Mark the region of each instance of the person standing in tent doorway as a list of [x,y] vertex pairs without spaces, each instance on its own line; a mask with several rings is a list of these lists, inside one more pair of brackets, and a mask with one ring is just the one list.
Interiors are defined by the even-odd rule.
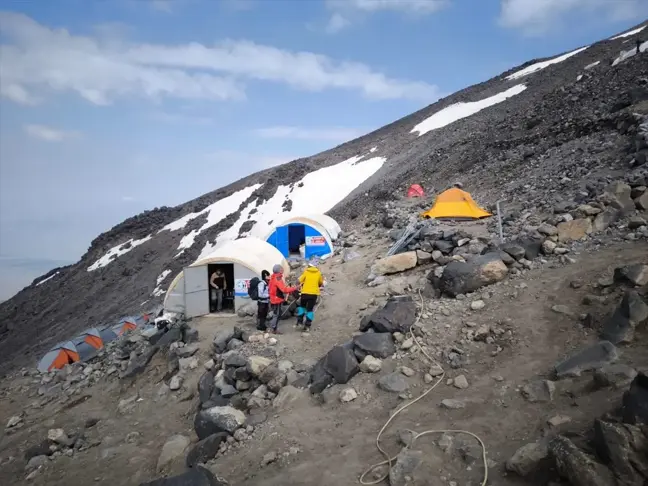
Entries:
[[227,288],[227,284],[225,276],[222,270],[218,268],[212,275],[210,279],[211,290],[212,294],[212,303],[216,300],[216,311],[221,313],[223,302],[223,293]]
[[306,269],[299,278],[299,282],[301,285],[301,295],[300,304],[297,310],[297,321],[296,326],[299,327],[303,325],[303,329],[306,333],[310,330],[314,317],[314,309],[320,294],[320,287],[324,284],[324,280],[322,274],[315,264],[309,263]]
[[270,305],[269,300],[269,286],[270,274],[267,270],[263,270],[261,274],[261,279],[257,287],[258,297],[257,303],[258,307],[257,320],[257,330],[264,331],[267,329],[266,322]]
[[269,297],[271,309],[273,313],[270,327],[272,332],[275,334],[280,334],[278,330],[278,323],[281,316],[281,308],[283,303],[288,296],[289,295],[298,289],[295,287],[288,287],[283,279],[283,273],[284,271],[282,265],[278,264],[273,266],[273,272],[269,282]]

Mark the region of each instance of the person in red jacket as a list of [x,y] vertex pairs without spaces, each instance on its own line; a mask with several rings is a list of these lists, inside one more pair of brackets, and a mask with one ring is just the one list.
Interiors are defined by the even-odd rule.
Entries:
[[288,287],[283,279],[283,266],[278,264],[273,267],[273,272],[269,282],[269,296],[271,308],[273,315],[272,320],[270,324],[271,332],[275,334],[279,334],[278,325],[281,313],[281,307],[287,296],[289,295],[297,289],[297,287]]

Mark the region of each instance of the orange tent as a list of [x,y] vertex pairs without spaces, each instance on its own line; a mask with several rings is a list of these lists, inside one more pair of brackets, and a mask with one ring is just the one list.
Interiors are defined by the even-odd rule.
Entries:
[[418,184],[412,184],[408,190],[407,195],[408,198],[417,197],[423,197],[425,194],[423,188]]
[[445,191],[438,195],[431,209],[421,214],[424,218],[471,219],[478,219],[490,216],[492,215],[478,206],[469,193],[456,187],[454,187]]
[[42,372],[50,371],[53,369],[60,369],[71,363],[78,362],[80,359],[76,346],[70,340],[56,345],[42,358],[38,365],[38,370]]
[[100,333],[96,328],[92,328],[83,332],[79,337],[83,338],[83,342],[84,342],[96,349],[101,349],[104,345],[103,340],[100,335]]
[[119,337],[128,331],[132,330],[137,329],[136,318],[132,317],[128,317],[120,320],[118,325],[114,326],[112,329]]

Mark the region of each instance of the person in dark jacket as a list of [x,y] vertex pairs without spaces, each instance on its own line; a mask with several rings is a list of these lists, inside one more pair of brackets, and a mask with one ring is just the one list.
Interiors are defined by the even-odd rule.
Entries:
[[258,308],[258,315],[257,330],[265,331],[267,329],[266,322],[270,304],[269,299],[269,286],[270,274],[267,270],[263,270],[261,274],[261,279],[258,285],[257,292],[258,290],[258,298],[257,302]]
[[287,297],[298,289],[295,287],[288,287],[283,279],[283,273],[284,271],[282,265],[278,264],[273,267],[273,273],[269,281],[269,296],[270,304],[273,315],[271,322],[271,331],[275,334],[279,334],[278,328],[278,324],[281,314],[281,307]]

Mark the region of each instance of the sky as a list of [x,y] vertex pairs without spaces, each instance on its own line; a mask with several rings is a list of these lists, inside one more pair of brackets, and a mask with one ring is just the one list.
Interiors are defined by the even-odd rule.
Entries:
[[79,260],[93,238],[132,215],[161,205],[175,206],[262,169],[325,150],[398,119],[460,89],[485,80],[533,58],[550,56],[611,36],[648,18],[648,2],[642,0],[55,0],[0,0],[0,301],[8,297],[51,268]]

